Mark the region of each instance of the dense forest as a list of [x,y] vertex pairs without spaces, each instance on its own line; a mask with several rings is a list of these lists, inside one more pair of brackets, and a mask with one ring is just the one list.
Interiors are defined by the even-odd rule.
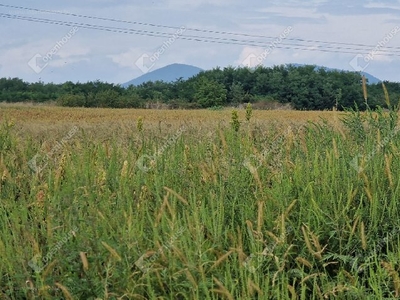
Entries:
[[[168,83],[160,81],[144,83],[138,86],[131,86],[127,88],[117,85],[98,81],[83,83],[74,83],[70,81],[60,84],[38,82],[34,83],[29,83],[17,78],[0,78],[0,101],[11,102],[39,102],[54,101],[61,106],[84,107],[140,108],[152,107],[156,104],[163,107],[172,109],[179,108],[191,109],[200,108],[213,108],[227,106],[237,106],[241,104],[250,102],[259,104],[278,103],[283,105],[288,104],[294,109],[303,110],[323,110],[335,107],[340,110],[355,107],[365,109],[367,104],[371,109],[380,106],[385,107],[384,94],[382,90],[382,84],[369,84],[367,91],[367,102],[364,97],[361,74],[354,72],[327,70],[310,65],[304,66],[281,65],[272,67],[259,67],[254,70],[230,67],[204,71],[187,80],[179,79],[174,82]],[[384,82],[393,104],[397,104],[400,97],[400,83],[390,82]]]

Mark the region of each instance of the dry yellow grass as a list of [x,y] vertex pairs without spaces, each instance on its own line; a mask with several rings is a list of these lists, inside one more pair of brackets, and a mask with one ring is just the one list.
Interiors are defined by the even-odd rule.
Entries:
[[[133,109],[113,109],[91,108],[68,108],[52,106],[6,104],[2,103],[0,106],[0,123],[7,119],[12,120],[22,129],[32,132],[50,131],[68,127],[75,125],[85,129],[93,128],[98,130],[104,127],[109,129],[128,126],[136,129],[136,123],[139,118],[143,116],[144,128],[156,126],[161,130],[170,128],[175,129],[187,123],[197,127],[204,127],[215,126],[219,124],[229,124],[232,109],[225,109],[220,111],[202,110],[155,110]],[[272,122],[296,124],[303,124],[309,121],[318,122],[323,118],[333,123],[338,114],[340,116],[344,114],[332,111],[306,111],[270,110],[268,111],[254,110],[251,122],[256,123],[265,123]],[[239,110],[239,117],[241,121],[245,121],[245,110]]]

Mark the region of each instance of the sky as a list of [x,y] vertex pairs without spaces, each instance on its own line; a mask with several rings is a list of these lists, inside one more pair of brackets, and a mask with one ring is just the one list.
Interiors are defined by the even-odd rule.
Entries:
[[[292,63],[318,65],[351,71],[365,71],[381,79],[400,82],[400,1],[345,1],[341,0],[331,1],[317,0],[313,1],[209,0],[115,1],[104,0],[70,1],[0,1],[0,77],[17,77],[29,82],[38,81],[60,83],[68,81],[83,82],[98,80],[118,84],[123,83],[151,71],[173,63],[184,63],[205,69],[259,65],[270,66]],[[37,9],[29,10],[9,6]]]

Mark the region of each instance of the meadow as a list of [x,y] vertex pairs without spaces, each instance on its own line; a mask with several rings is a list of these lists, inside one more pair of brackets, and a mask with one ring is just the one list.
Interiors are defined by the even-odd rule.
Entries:
[[400,226],[400,176],[398,111],[350,112],[249,111],[239,110],[237,116],[230,110],[176,110],[92,109],[0,104],[0,299],[292,299],[392,299],[400,296]]

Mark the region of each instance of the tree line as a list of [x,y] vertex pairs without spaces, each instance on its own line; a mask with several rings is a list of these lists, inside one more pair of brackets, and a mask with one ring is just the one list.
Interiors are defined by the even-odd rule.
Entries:
[[[41,102],[54,101],[61,106],[80,107],[138,108],[148,108],[150,104],[158,103],[172,109],[181,108],[190,109],[235,106],[245,103],[267,103],[272,102],[291,105],[296,110],[324,110],[336,107],[340,110],[351,108],[366,109],[368,104],[369,108],[386,107],[382,84],[369,84],[367,88],[367,102],[363,93],[361,73],[333,70],[328,70],[310,65],[301,66],[285,65],[270,67],[259,67],[255,69],[226,67],[201,72],[197,75],[186,80],[180,78],[173,82],[147,82],[137,86],[130,86],[126,88],[119,85],[98,81],[92,81],[84,83],[74,83],[70,81],[60,84],[38,82],[34,83],[29,83],[17,78],[0,78],[0,101],[11,102]],[[384,82],[393,104],[397,104],[400,98],[400,82]]]

